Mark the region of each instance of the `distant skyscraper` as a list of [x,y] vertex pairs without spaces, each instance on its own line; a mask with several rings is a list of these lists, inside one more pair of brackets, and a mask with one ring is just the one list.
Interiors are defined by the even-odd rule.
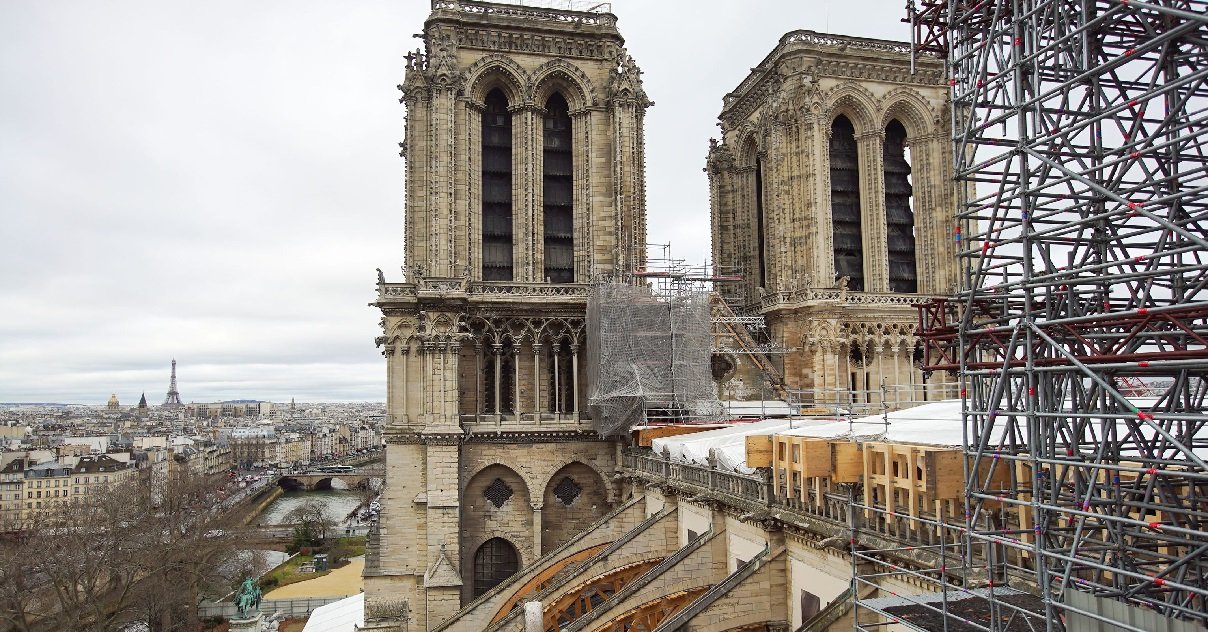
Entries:
[[171,408],[183,406],[177,387],[176,370],[176,362],[174,358],[171,362],[171,373],[170,386],[165,400],[164,407],[171,407]]

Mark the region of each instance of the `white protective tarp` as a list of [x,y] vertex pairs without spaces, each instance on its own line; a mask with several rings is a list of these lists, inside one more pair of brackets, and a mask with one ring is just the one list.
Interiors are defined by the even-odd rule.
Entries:
[[827,421],[810,419],[773,419],[756,422],[746,423],[737,423],[724,428],[696,433],[671,437],[657,438],[652,441],[652,451],[660,456],[666,448],[672,460],[707,466],[710,451],[716,455],[718,468],[723,470],[751,473],[755,470],[746,466],[745,441],[747,436],[777,434],[805,425],[825,423]]
[[364,624],[364,592],[317,608],[311,614],[304,627],[302,632],[353,632]]
[[743,401],[728,400],[721,402],[724,414],[730,418],[755,417],[786,417],[791,415],[794,409],[785,402],[780,400],[765,400]]
[[847,420],[836,420],[825,424],[803,426],[780,434],[816,437],[845,437],[853,435],[864,439],[958,447],[962,445],[961,400],[944,400],[886,413]]
[[[879,415],[857,418],[852,420],[825,418],[774,419],[750,423],[739,423],[723,428],[698,433],[653,439],[652,446],[653,453],[661,455],[666,449],[672,460],[707,466],[710,451],[716,456],[718,469],[748,473],[755,471],[746,464],[746,436],[779,434],[831,438],[855,436],[868,440],[879,439],[902,442],[949,446],[960,446],[962,441],[961,420],[961,402],[957,400],[945,400]],[[889,422],[888,431],[885,423],[886,415]]]

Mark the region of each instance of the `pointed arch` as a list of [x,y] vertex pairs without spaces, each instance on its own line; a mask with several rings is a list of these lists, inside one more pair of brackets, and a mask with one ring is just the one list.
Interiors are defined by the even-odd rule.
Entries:
[[896,120],[903,126],[908,137],[916,138],[943,131],[936,129],[936,117],[932,114],[930,105],[924,97],[914,90],[899,88],[892,91],[883,98],[884,108],[879,119],[879,129],[885,129],[892,121]]
[[916,253],[915,216],[912,206],[911,164],[907,152],[907,130],[897,119],[893,119],[886,125],[883,148],[884,182],[888,261],[889,290],[893,292],[914,293],[918,291],[918,281]]
[[525,87],[529,82],[529,76],[513,58],[497,53],[484,56],[473,63],[466,71],[466,95],[469,100],[480,105],[485,103],[486,95],[493,89],[500,89],[510,104],[522,104],[526,98]]
[[532,103],[543,106],[554,92],[561,92],[568,104],[570,113],[597,105],[597,93],[589,77],[579,67],[564,59],[554,59],[540,65],[530,74],[532,88],[530,99]]
[[514,243],[513,224],[513,179],[512,116],[509,99],[501,88],[495,86],[485,95],[481,121],[481,182],[482,266],[481,273],[483,281],[510,281],[513,277]]
[[543,241],[544,249],[543,278],[554,283],[571,283],[575,282],[574,271],[574,173],[573,134],[569,103],[560,91],[553,91],[544,102],[544,109],[542,129],[542,171]]
[[571,461],[553,473],[545,484],[542,499],[542,553],[554,550],[580,533],[606,513],[608,496],[605,480],[595,469],[580,461]]
[[828,157],[830,176],[831,225],[834,269],[837,280],[847,278],[847,288],[857,291],[864,290],[864,256],[859,167],[859,151],[856,141],[855,127],[846,114],[840,113],[831,121]]
[[827,113],[826,118],[832,122],[841,115],[845,116],[853,126],[856,135],[878,131],[882,128],[878,123],[878,117],[873,114],[879,110],[876,106],[877,100],[873,94],[864,87],[854,82],[846,82],[829,91],[826,98],[824,108]]

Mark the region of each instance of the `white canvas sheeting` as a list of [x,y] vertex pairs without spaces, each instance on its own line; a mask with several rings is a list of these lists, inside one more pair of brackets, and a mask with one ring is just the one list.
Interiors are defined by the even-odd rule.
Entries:
[[807,418],[766,420],[752,423],[741,423],[711,431],[654,439],[651,445],[656,455],[668,450],[672,460],[707,466],[711,449],[716,456],[719,469],[749,473],[755,470],[746,465],[745,443],[747,436],[779,434],[819,437],[845,437],[853,435],[867,439],[882,438],[891,441],[951,446],[961,446],[961,402],[957,400],[945,400],[888,413],[889,424],[887,433],[883,415],[869,416],[852,420]]
[[[850,423],[845,420],[833,421],[823,425],[810,425],[786,431],[781,434],[817,437],[845,437],[851,435],[864,438],[906,443],[914,443],[958,447],[962,445],[961,400],[944,400],[890,412],[885,415],[875,415],[853,419]],[[889,426],[884,425],[887,417]]]
[[364,624],[364,592],[317,608],[311,614],[302,632],[353,632]]

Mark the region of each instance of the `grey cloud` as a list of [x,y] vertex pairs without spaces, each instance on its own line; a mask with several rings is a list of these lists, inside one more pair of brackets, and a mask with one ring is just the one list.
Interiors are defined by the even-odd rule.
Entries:
[[[163,401],[170,358],[178,357],[182,393],[188,401],[224,398],[383,399],[385,372],[373,343],[379,317],[372,308],[374,267],[396,278],[402,255],[403,165],[397,154],[404,116],[397,92],[404,52],[414,48],[429,6],[423,0],[346,2],[221,0],[212,2],[9,2],[0,6],[0,345],[0,401],[104,402],[111,391],[132,405],[143,390],[151,401]],[[697,263],[708,254],[708,201],[703,158],[722,99],[790,28],[803,28],[902,39],[901,2],[619,2],[612,3],[630,50],[644,70],[647,91],[657,103],[647,117],[648,206],[651,241],[674,241],[674,254]]]

